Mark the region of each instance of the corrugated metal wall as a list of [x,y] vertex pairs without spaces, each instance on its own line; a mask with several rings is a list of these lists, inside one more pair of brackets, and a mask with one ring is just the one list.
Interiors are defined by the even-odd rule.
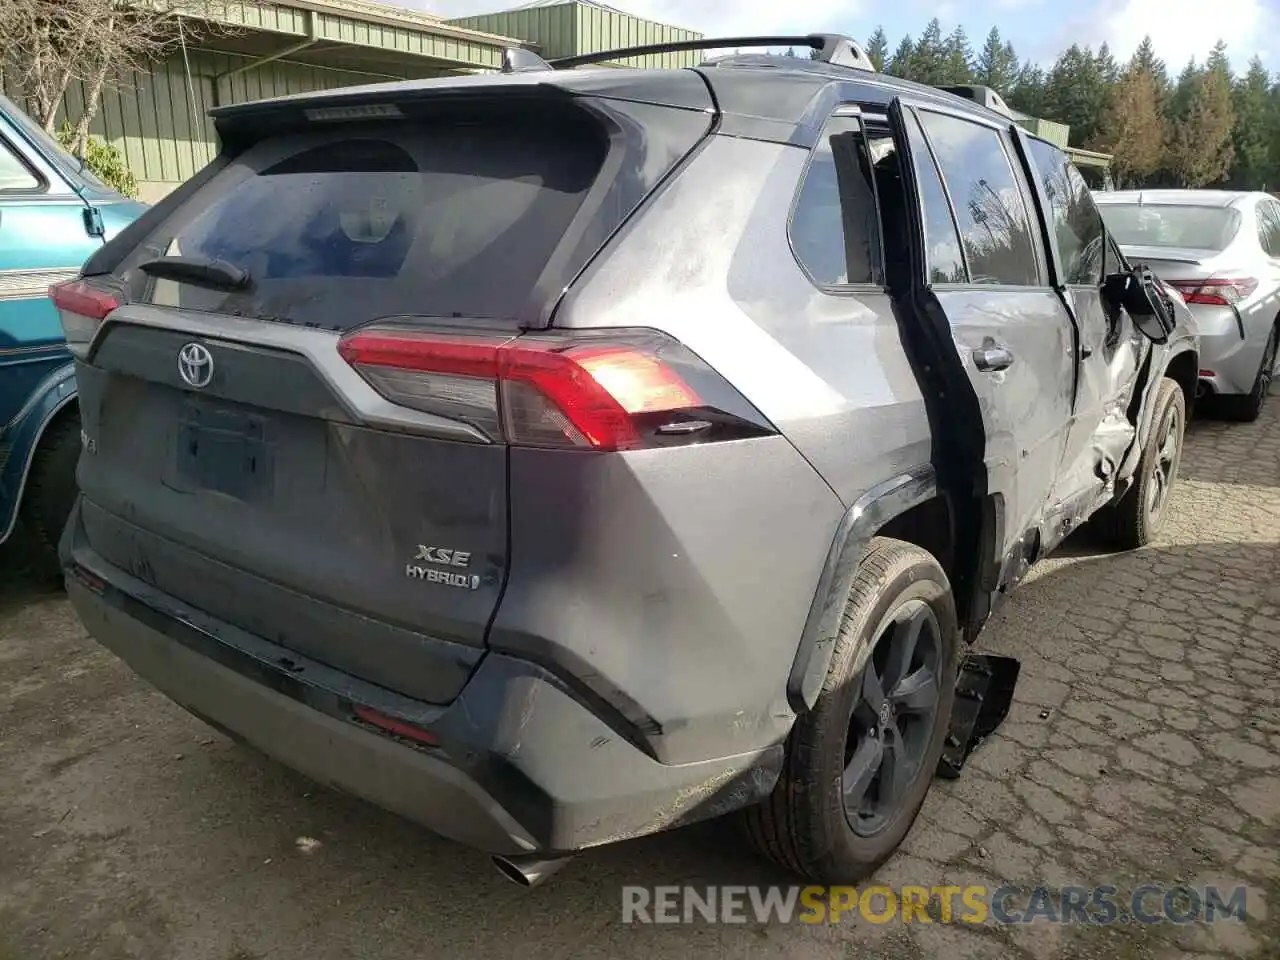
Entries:
[[[149,73],[134,73],[124,85],[103,91],[100,107],[90,131],[123,151],[126,162],[143,189],[143,199],[151,199],[188,178],[212,159],[217,149],[216,136],[207,115],[212,106],[378,81],[386,76],[275,60],[233,77],[222,76],[252,60],[247,57],[196,50],[190,52],[191,82],[188,86],[181,54],[157,66]],[[71,84],[57,122],[82,115],[85,92],[82,84]],[[22,105],[22,92],[10,77],[4,77],[4,93]],[[218,85],[217,100],[214,93],[215,81]]]
[[[212,159],[218,146],[208,112],[213,106],[389,79],[438,75],[442,69],[425,58],[420,66],[391,66],[385,75],[359,70],[337,50],[325,52],[326,67],[278,59],[228,78],[227,73],[253,61],[251,57],[202,49],[189,50],[190,83],[181,53],[105,92],[90,132],[119,148],[139,184],[143,200],[153,200],[192,175]],[[634,45],[699,38],[695,32],[652,22],[588,3],[569,2],[450,21],[458,27],[537,42],[544,56],[553,57]],[[406,27],[268,3],[230,3],[221,18],[240,27],[303,38],[308,37],[450,60],[482,67],[498,64],[499,46],[440,36]],[[647,67],[679,67],[699,62],[701,51],[636,58],[630,63]],[[81,117],[85,100],[84,85],[72,83],[56,122]],[[0,76],[0,89],[21,105],[23,93],[11,76]]]
[[[693,31],[639,18],[593,5],[576,3],[577,43],[581,53],[658,43],[699,40],[703,35]],[[705,51],[692,51],[650,55],[621,61],[629,66],[661,69],[693,66],[705,59]]]
[[349,15],[341,11],[307,10],[261,0],[254,4],[234,3],[219,11],[218,20],[232,26],[305,37],[312,31],[316,40],[329,40],[421,56],[453,61],[466,66],[496,69],[501,66],[501,46],[493,42],[480,42],[481,38],[452,37],[416,27],[411,22],[395,23],[364,19],[355,11]]
[[548,59],[571,56],[578,52],[576,11],[577,3],[566,3],[561,5],[533,7],[467,17],[450,20],[451,24],[473,30],[519,38],[537,44],[540,55]]
[[[665,42],[701,39],[701,33],[644,19],[594,4],[570,0],[565,3],[524,8],[451,20],[452,24],[470,29],[523,39],[537,44],[540,55],[549,59],[618,48]],[[627,65],[651,68],[674,68],[694,65],[703,59],[703,51],[653,55],[624,61]]]

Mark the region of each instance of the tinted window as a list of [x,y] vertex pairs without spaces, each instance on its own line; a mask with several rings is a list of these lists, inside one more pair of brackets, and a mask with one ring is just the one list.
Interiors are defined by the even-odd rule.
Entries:
[[1029,138],[1031,158],[1049,202],[1065,283],[1077,285],[1098,285],[1103,273],[1103,218],[1084,178],[1061,150],[1045,142]]
[[1040,283],[1039,270],[1024,194],[1010,164],[998,130],[949,116],[924,111],[920,117],[931,142],[957,217],[972,283],[1035,285]]
[[[340,330],[388,316],[515,319],[569,229],[604,160],[606,145],[596,129],[555,114],[495,123],[349,126],[272,138],[255,145],[215,177],[124,265],[134,298],[184,308],[299,322]],[[149,281],[135,265],[160,254],[225,260],[248,271],[252,283],[246,291],[228,292],[165,279]]]
[[1112,238],[1108,237],[1104,247],[1104,258],[1102,272],[1104,277],[1124,271],[1127,267],[1125,259]]
[[791,240],[797,256],[814,282],[824,286],[879,282],[879,227],[866,147],[858,119],[837,117],[830,121],[814,150],[799,193],[791,225]]
[[945,191],[918,121],[913,113],[908,112],[904,115],[924,213],[926,259],[930,281],[936,283],[963,283],[968,280],[959,238]]
[[1238,231],[1241,219],[1238,211],[1230,208],[1193,206],[1189,204],[1123,203],[1104,203],[1102,213],[1108,227],[1120,245],[1184,248],[1221,251],[1229,244]]
[[32,191],[40,188],[41,182],[12,150],[8,144],[0,139],[0,192],[15,191]]

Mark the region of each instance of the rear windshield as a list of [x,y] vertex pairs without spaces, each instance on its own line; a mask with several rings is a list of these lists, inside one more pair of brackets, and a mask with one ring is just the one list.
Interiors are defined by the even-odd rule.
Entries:
[[[597,128],[559,115],[516,118],[507,113],[500,124],[483,120],[428,124],[405,120],[368,125],[344,124],[313,132],[285,134],[256,144],[218,174],[121,265],[133,300],[339,329],[390,316],[451,317],[514,321],[566,233],[604,162],[608,144]],[[249,273],[249,287],[233,292],[147,275],[137,264],[160,255],[225,261]]]
[[1120,245],[1188,248],[1221,251],[1232,241],[1240,224],[1240,214],[1232,208],[1198,206],[1178,204],[1103,203],[1100,207],[1105,224]]

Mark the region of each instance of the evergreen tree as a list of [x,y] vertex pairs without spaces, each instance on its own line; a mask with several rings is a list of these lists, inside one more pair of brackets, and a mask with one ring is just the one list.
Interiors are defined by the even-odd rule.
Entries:
[[950,85],[969,84],[973,82],[973,55],[971,46],[963,27],[957,26],[944,42],[944,52],[942,60],[942,83]]
[[1193,57],[1185,65],[1171,91],[1165,106],[1166,113],[1169,118],[1175,120],[1184,119],[1188,114],[1193,96],[1198,86],[1202,71]]
[[1019,65],[1016,54],[1010,44],[1002,40],[998,27],[993,27],[989,33],[981,51],[978,55],[974,68],[974,81],[993,89],[1006,98],[1011,95],[1017,83],[1019,70]]
[[1047,116],[1047,79],[1044,71],[1032,61],[1028,61],[1019,69],[1011,96],[1006,98],[1010,106],[1030,116],[1054,119]]
[[1232,78],[1232,74],[1225,41],[1219,40],[1212,49],[1206,63],[1206,69],[1210,71],[1217,71],[1230,82]]
[[877,71],[884,71],[889,56],[888,41],[887,36],[881,27],[877,27],[869,39],[866,47],[866,51]]
[[1230,179],[1233,186],[1249,189],[1264,188],[1270,179],[1270,158],[1271,144],[1278,132],[1275,116],[1272,111],[1270,94],[1271,78],[1259,57],[1255,56],[1250,62],[1248,72],[1235,83],[1232,98],[1234,116],[1233,143],[1235,157]]
[[1109,86],[1117,84],[1121,77],[1121,71],[1113,56],[1107,43],[1103,42],[1098,51],[1095,59],[1098,71],[1102,78],[1104,83]]
[[914,68],[914,57],[915,45],[909,33],[902,39],[895,52],[886,64],[885,72],[904,79],[916,79]]
[[1223,56],[1201,71],[1196,71],[1190,82],[1189,103],[1185,117],[1174,120],[1169,143],[1167,165],[1182,186],[1196,188],[1218,183],[1230,172],[1234,155],[1232,140],[1234,116],[1230,75]]
[[939,19],[935,17],[928,24],[915,45],[912,56],[912,79],[925,84],[938,85],[945,83],[945,69],[946,50]]
[[1129,66],[1129,70],[1140,70],[1150,75],[1155,85],[1158,106],[1163,116],[1167,108],[1172,86],[1165,61],[1156,56],[1150,36],[1148,34],[1137,47]]
[[1045,99],[1050,118],[1070,126],[1070,138],[1072,145],[1080,145],[1093,139],[1106,106],[1108,90],[1096,58],[1090,49],[1073,44],[1059,58],[1050,72],[1046,84]]
[[1113,89],[1109,104],[1089,148],[1113,154],[1113,166],[1117,181],[1122,185],[1140,184],[1159,170],[1164,159],[1166,140],[1163,121],[1159,113],[1156,94],[1156,79],[1143,68],[1131,65]]
[[978,83],[998,91],[1017,112],[1069,125],[1071,145],[1086,145],[1113,154],[1115,175],[1128,186],[1204,186],[1227,182],[1245,190],[1280,185],[1280,77],[1273,77],[1256,56],[1241,77],[1233,78],[1225,42],[1215,43],[1200,62],[1192,57],[1174,82],[1149,37],[1142,39],[1129,63],[1121,68],[1105,42],[1096,51],[1076,44],[1066,49],[1048,71],[1033,61],[1020,62],[1012,45],[993,27],[975,57],[962,27],[944,36],[936,17],[916,40],[907,34],[889,56],[887,37],[880,27],[873,32],[866,48],[874,63],[886,73],[931,85]]

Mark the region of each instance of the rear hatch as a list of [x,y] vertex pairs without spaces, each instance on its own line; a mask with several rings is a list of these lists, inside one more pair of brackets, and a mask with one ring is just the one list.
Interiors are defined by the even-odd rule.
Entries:
[[169,210],[157,212],[144,240],[117,254],[109,274],[85,279],[121,302],[79,351],[82,416],[89,450],[81,464],[83,538],[94,553],[197,609],[343,671],[427,702],[446,703],[458,693],[479,656],[504,585],[509,553],[507,447],[476,406],[494,386],[478,379],[397,380],[397,371],[359,370],[346,343],[369,325],[458,337],[489,350],[548,322],[558,295],[640,201],[706,133],[713,118],[703,82],[688,70],[673,85],[691,104],[643,104],[526,85],[458,97],[448,87],[385,100],[312,109],[307,100],[250,108],[218,120],[230,162]]

